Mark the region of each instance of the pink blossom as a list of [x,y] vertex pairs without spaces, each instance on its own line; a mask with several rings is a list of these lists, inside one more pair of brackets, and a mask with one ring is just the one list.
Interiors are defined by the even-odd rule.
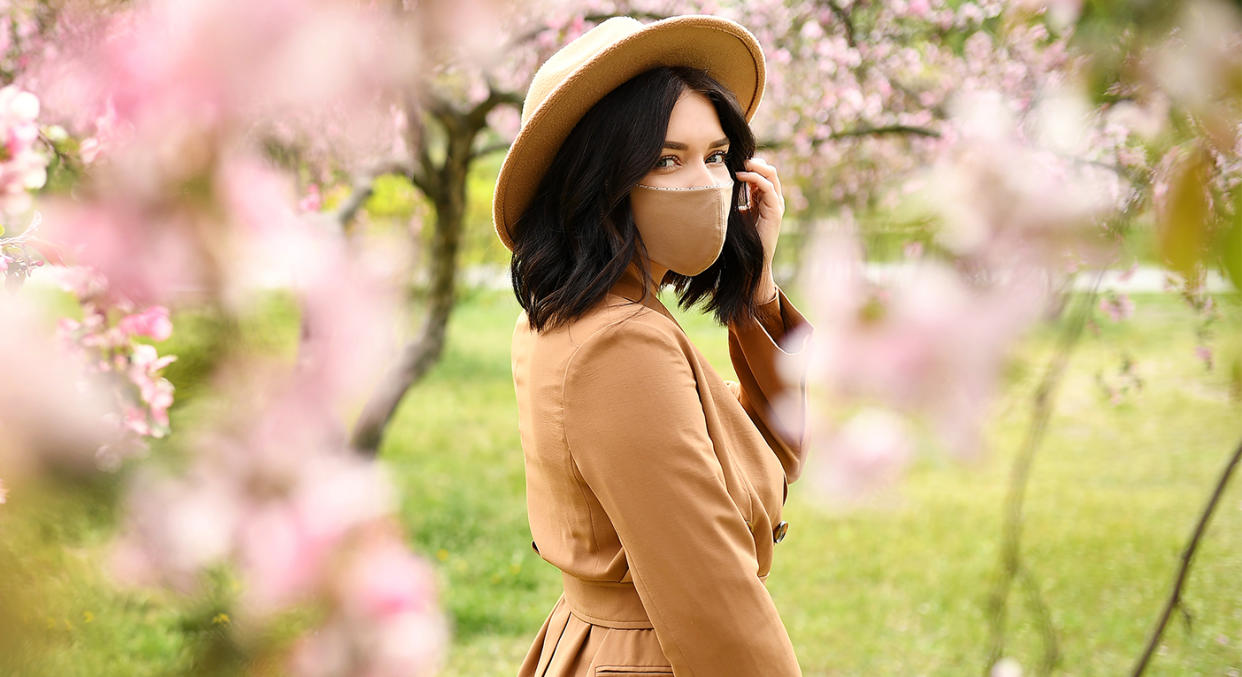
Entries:
[[166,340],[172,333],[172,325],[167,307],[161,306],[152,306],[141,313],[126,316],[119,323],[120,330],[126,334],[144,336],[160,341]]
[[1128,295],[1119,293],[1117,294],[1111,294],[1100,299],[1099,308],[1108,315],[1113,321],[1119,322],[1129,317],[1133,314],[1134,306],[1134,302]]
[[378,619],[405,613],[426,613],[434,608],[434,573],[426,561],[416,557],[398,542],[384,540],[369,544],[351,558],[351,562],[342,577],[340,594],[346,614],[361,619]]
[[80,360],[63,352],[54,337],[54,324],[43,309],[23,295],[15,294],[0,299],[0,374],[4,375],[0,389],[0,426],[4,431],[3,455],[8,479],[20,484],[20,475],[50,468],[73,472],[88,472],[94,469],[93,451],[108,439],[115,428],[105,417],[111,410],[110,390],[106,381],[89,372]]
[[322,207],[322,198],[318,184],[313,183],[308,186],[306,195],[302,197],[298,204],[299,210],[305,212],[312,212],[319,211]]
[[811,312],[818,320],[809,348],[808,377],[822,384],[834,398],[880,403],[891,410],[926,416],[949,449],[966,457],[977,453],[979,427],[1009,346],[1039,315],[1047,290],[1037,276],[1012,268],[1007,277],[970,285],[946,265],[926,260],[882,286],[863,277],[859,245],[847,220],[843,228],[822,235],[810,260],[817,261],[809,282],[816,291]]
[[146,413],[136,407],[125,407],[123,414],[124,425],[138,435],[147,435],[152,432],[147,422]]
[[117,380],[109,380],[113,386],[112,399],[118,413],[115,417],[119,437],[101,446],[96,455],[102,467],[114,468],[124,455],[140,453],[146,448],[139,440],[124,435],[162,437],[168,432],[169,421],[167,411],[173,401],[173,386],[159,372],[176,358],[170,355],[160,356],[154,346],[133,343],[134,336],[144,334],[165,339],[171,326],[167,318],[167,310],[161,307],[152,308],[139,314],[131,313],[132,305],[125,301],[116,301],[115,310],[127,313],[116,326],[110,325],[108,308],[99,304],[108,300],[106,280],[84,269],[62,269],[57,281],[64,289],[86,295],[79,297],[83,313],[81,322],[66,318],[57,319],[56,338],[61,351],[77,360],[86,371],[99,374],[122,373],[133,387],[123,387]]
[[893,484],[913,456],[915,445],[908,426],[900,416],[880,409],[867,408],[851,416],[846,422],[830,432],[816,432],[815,436],[821,443],[821,457],[817,459],[812,476],[820,495],[824,498],[839,501],[848,501],[858,499]]
[[38,134],[37,120],[40,107],[39,100],[32,94],[13,85],[0,88],[0,208],[12,212],[26,209],[30,204],[29,191],[42,187],[46,180],[46,169],[48,158],[37,148]]
[[1198,344],[1195,349],[1195,354],[1204,362],[1206,369],[1211,370],[1213,363],[1213,354],[1210,347],[1204,344]]
[[449,626],[438,608],[434,572],[424,561],[411,555],[395,537],[399,530],[386,526],[361,533],[333,584],[332,597],[336,602],[333,615],[321,631],[301,639],[292,656],[291,667],[294,674],[306,676],[357,674],[378,677],[438,674],[444,658],[443,648],[449,639]]
[[171,209],[161,200],[146,204],[136,195],[131,199],[120,199],[129,189],[117,187],[121,191],[90,205],[57,198],[45,200],[42,204],[51,237],[64,244],[71,262],[100,275],[107,281],[100,289],[111,297],[110,302],[122,298],[140,305],[159,304],[197,292],[210,291],[208,271],[212,261],[195,239],[209,227],[209,216],[182,209]]
[[124,500],[124,520],[121,537],[112,544],[108,557],[109,573],[119,582],[135,586],[165,585],[185,593],[197,591],[203,568],[219,561],[230,552],[232,536],[246,506],[227,483],[196,466],[188,478],[176,478],[140,465],[129,482]]

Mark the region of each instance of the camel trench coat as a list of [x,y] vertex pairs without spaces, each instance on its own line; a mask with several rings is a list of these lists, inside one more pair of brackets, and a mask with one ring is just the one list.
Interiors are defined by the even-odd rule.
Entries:
[[[804,460],[805,378],[782,379],[789,365],[801,365],[800,352],[812,328],[778,287],[777,299],[762,307],[760,321],[728,326],[729,353],[739,380],[725,382],[686,336],[677,322],[654,294],[641,301],[642,284],[632,266],[599,304],[567,325],[540,334],[531,330],[522,311],[513,332],[512,366],[525,464],[528,515],[536,553],[561,570],[564,587],[519,667],[518,677],[589,677],[658,675],[684,677],[792,677],[801,674],[792,643],[765,584],[776,545],[789,527],[780,519],[789,484],[799,476]],[[779,398],[792,404],[779,419],[769,404]]]

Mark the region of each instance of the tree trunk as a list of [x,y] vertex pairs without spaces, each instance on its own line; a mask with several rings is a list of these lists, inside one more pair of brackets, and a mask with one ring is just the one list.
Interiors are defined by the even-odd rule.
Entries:
[[466,207],[466,177],[470,161],[472,134],[466,139],[451,139],[448,148],[449,155],[440,171],[438,184],[441,188],[432,198],[437,212],[430,255],[427,311],[417,336],[403,348],[395,367],[385,375],[379,386],[365,406],[354,428],[351,445],[356,451],[373,456],[377,454],[386,428],[408,389],[418,382],[440,358],[445,344],[448,324],[455,301],[455,286],[459,249]]

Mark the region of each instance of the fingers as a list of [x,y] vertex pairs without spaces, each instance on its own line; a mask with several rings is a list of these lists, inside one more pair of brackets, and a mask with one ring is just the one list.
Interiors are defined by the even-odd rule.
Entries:
[[758,191],[752,191],[752,199],[755,195],[755,192],[767,192],[776,193],[776,189],[772,182],[765,177],[755,172],[744,171],[740,171],[736,173],[737,178],[751,185]]
[[747,183],[752,187],[751,196],[751,208],[758,206],[757,200],[763,203],[770,195],[772,200],[769,204],[783,212],[784,204],[783,197],[775,186],[767,177],[755,172],[742,171],[736,173],[737,178]]
[[783,196],[783,189],[777,172],[775,167],[762,158],[755,157],[746,161],[746,166],[751,170],[764,176],[775,188],[777,194]]

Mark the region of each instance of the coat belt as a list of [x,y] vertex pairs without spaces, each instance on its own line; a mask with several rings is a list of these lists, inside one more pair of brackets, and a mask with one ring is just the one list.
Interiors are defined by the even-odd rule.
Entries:
[[[653,627],[635,587],[632,582],[595,581],[582,579],[562,571],[564,592],[563,596],[568,606],[573,613],[589,623],[606,627],[628,629],[649,629]],[[767,579],[765,574],[760,580]]]

